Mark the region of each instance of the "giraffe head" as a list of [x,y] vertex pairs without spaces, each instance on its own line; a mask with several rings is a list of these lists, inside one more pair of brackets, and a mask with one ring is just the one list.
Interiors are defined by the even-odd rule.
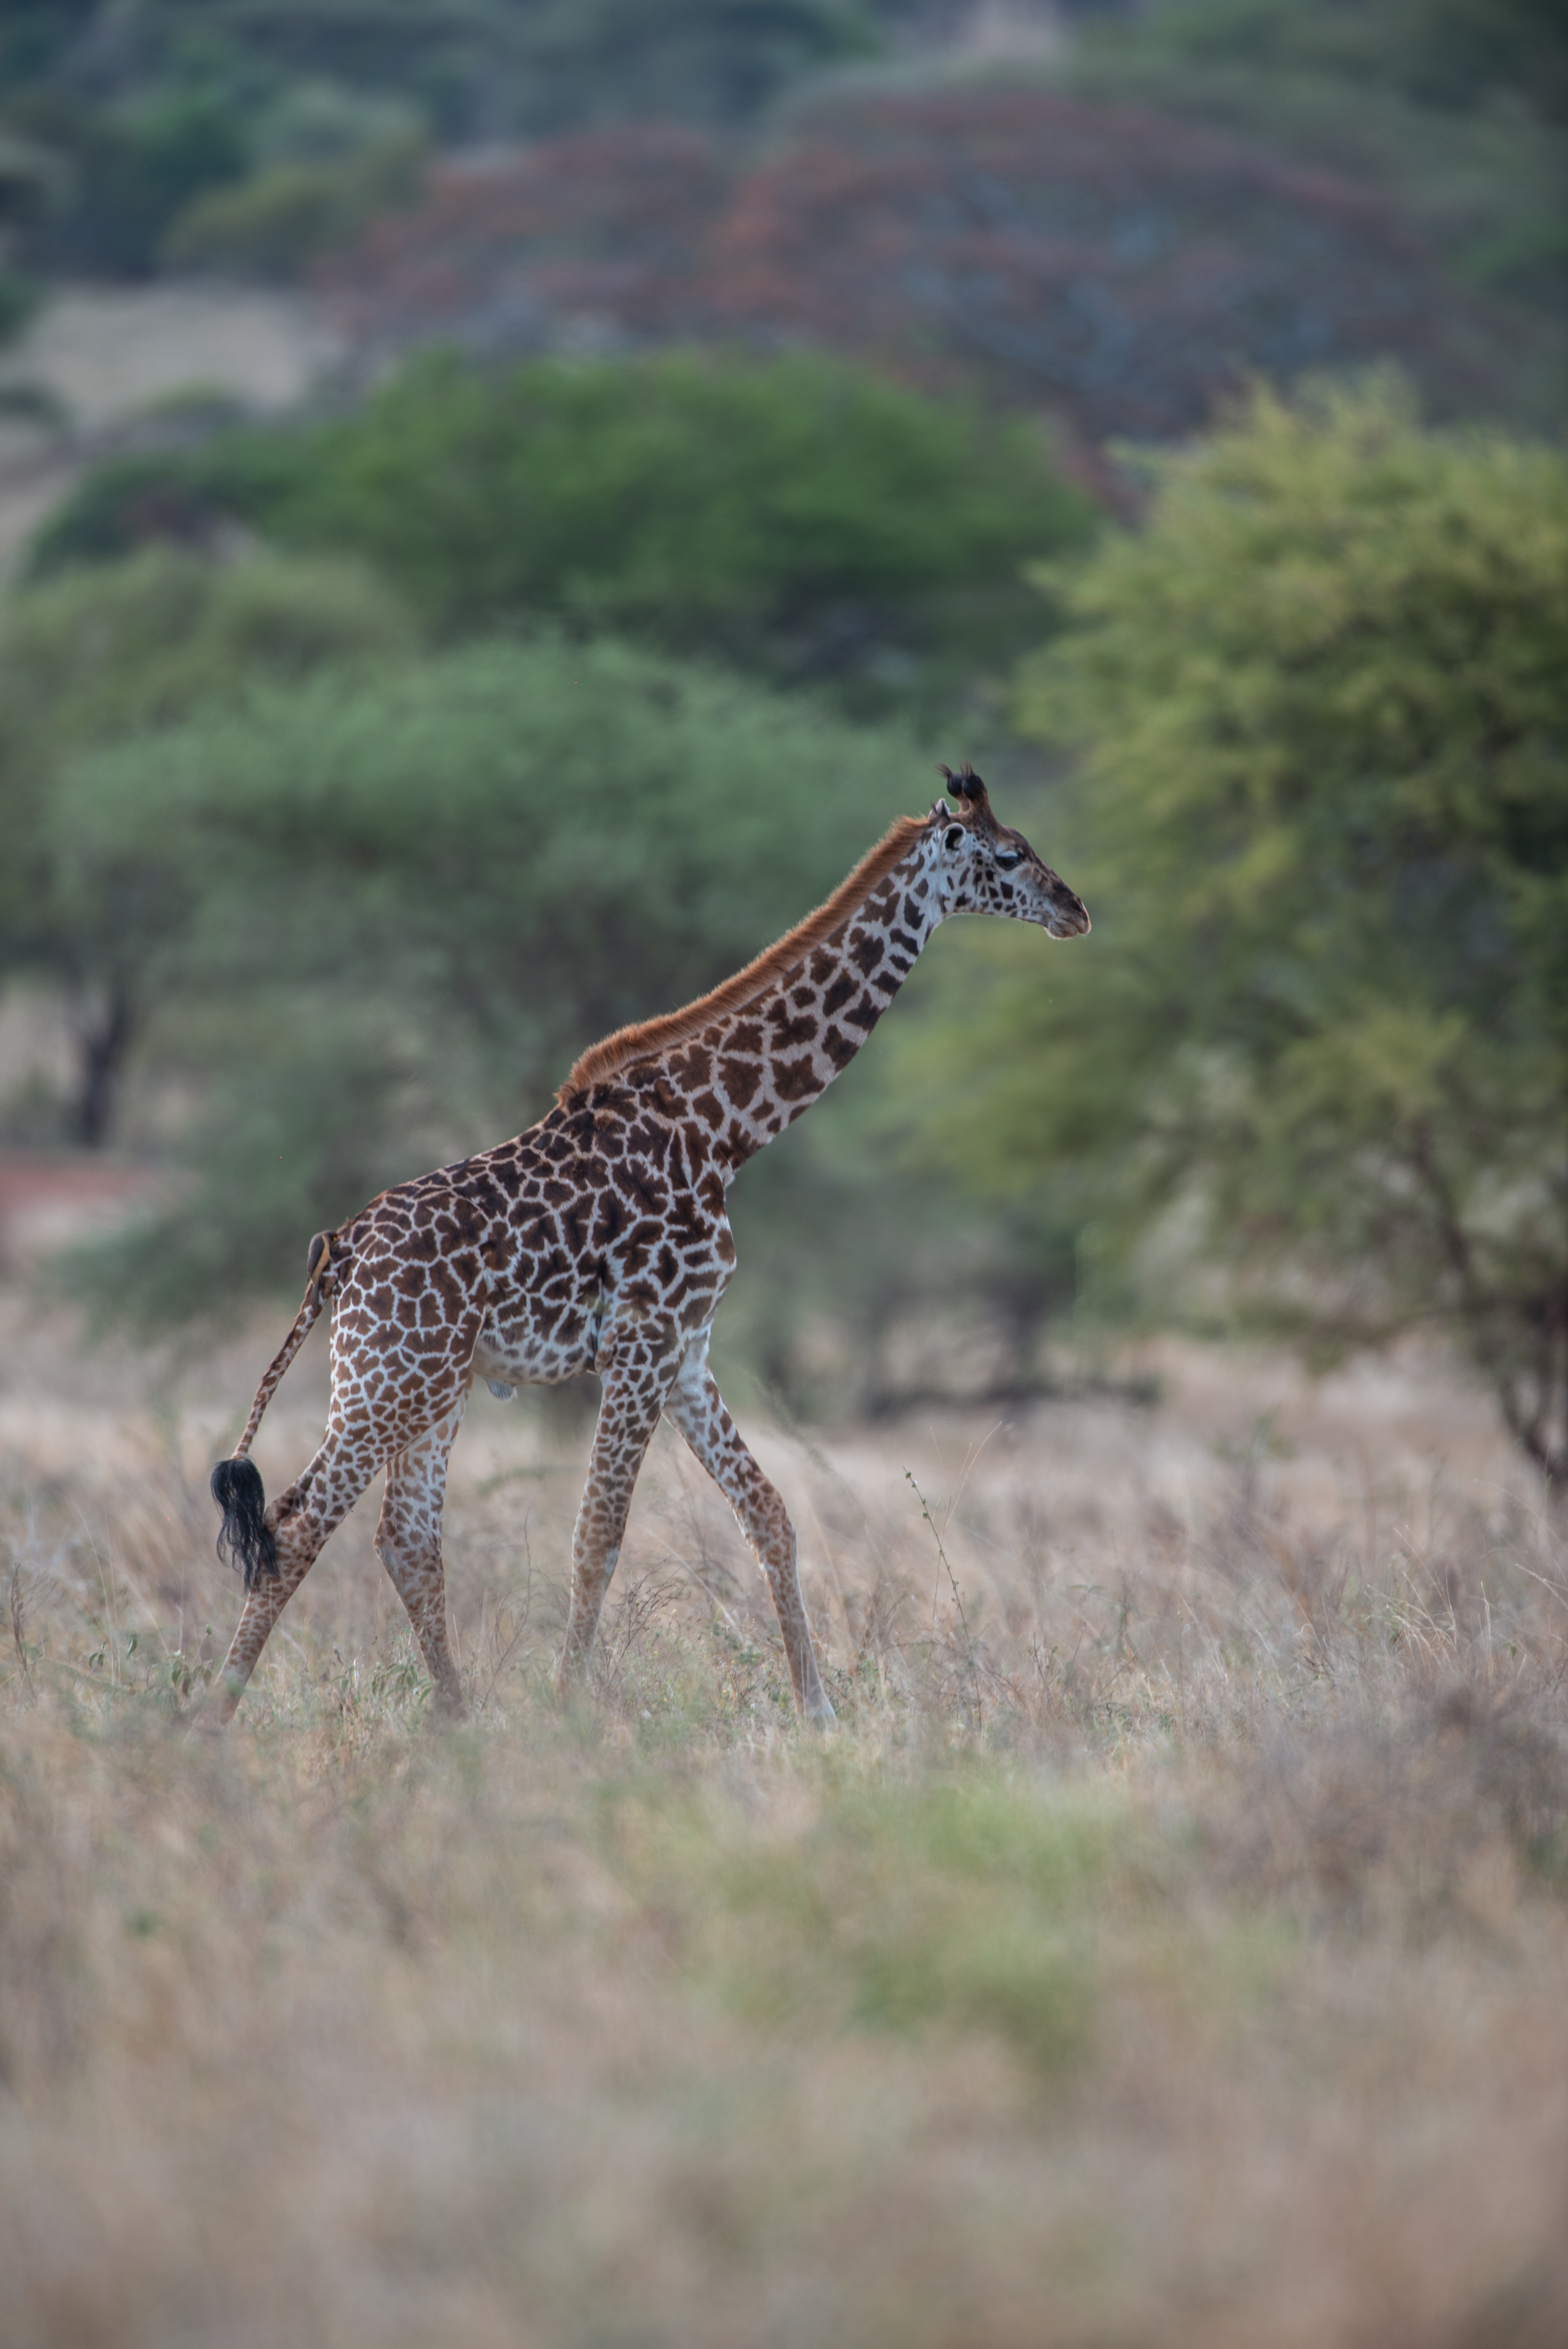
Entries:
[[966,761],[957,774],[944,765],[939,767],[962,811],[954,814],[941,800],[931,810],[936,871],[947,888],[946,913],[985,915],[1023,920],[1043,927],[1057,939],[1084,935],[1090,929],[1089,915],[1078,896],[1047,866],[1020,833],[996,822],[983,781]]

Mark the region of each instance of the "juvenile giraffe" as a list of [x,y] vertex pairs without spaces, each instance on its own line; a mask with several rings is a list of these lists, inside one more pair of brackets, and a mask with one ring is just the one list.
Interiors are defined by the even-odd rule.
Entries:
[[[203,1720],[218,1726],[231,1718],[275,1621],[335,1528],[382,1468],[387,1473],[376,1546],[411,1619],[443,1713],[459,1715],[463,1702],[447,1631],[440,1527],[449,1456],[476,1375],[498,1392],[596,1371],[603,1387],[588,1476],[573,1533],[570,1612],[559,1678],[563,1689],[584,1671],[644,1455],[661,1413],[667,1414],[727,1498],[770,1584],[799,1709],[822,1723],[835,1717],[818,1671],[797,1576],[795,1535],[783,1504],[739,1436],[707,1366],[710,1323],[737,1262],[725,1199],[737,1171],[814,1102],[860,1050],[940,922],[956,913],[1019,918],[1061,939],[1088,931],[1085,906],[1018,833],[995,822],[983,782],[966,764],[926,818],[901,817],[822,905],[739,973],[685,1009],[615,1032],[580,1057],[543,1120],[513,1140],[383,1193],[342,1227],[312,1241],[305,1297],[287,1340],[263,1378],[235,1454],[213,1469],[212,1491],[224,1515],[220,1542],[244,1573],[243,1614]],[[268,1506],[248,1451],[268,1402],[327,1299],[332,1301],[331,1404],[325,1441],[301,1476]]]

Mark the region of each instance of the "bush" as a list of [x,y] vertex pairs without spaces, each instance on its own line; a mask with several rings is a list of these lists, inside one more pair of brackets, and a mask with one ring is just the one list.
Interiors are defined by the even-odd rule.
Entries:
[[1495,1384],[1511,1430],[1552,1477],[1568,1470],[1568,465],[1557,450],[1424,432],[1405,396],[1387,382],[1285,404],[1266,394],[1204,448],[1159,463],[1148,529],[1109,543],[1074,579],[1055,578],[1071,625],[1024,674],[1018,711],[1028,731],[1082,757],[1066,864],[1097,917],[1087,949],[1053,966],[1049,994],[1006,980],[943,1044],[951,1156],[1000,1187],[1055,1185],[1103,1235],[1130,1244],[1174,1202],[1237,1278],[1240,1302],[1328,1346],[1443,1321]]
[[221,89],[162,86],[112,106],[91,106],[77,91],[46,90],[14,111],[24,132],[57,164],[61,192],[27,235],[27,258],[41,270],[62,270],[134,279],[153,274],[164,235],[172,222],[200,194],[242,178],[248,165],[248,124],[242,97]]
[[207,704],[238,705],[257,683],[295,684],[325,662],[342,667],[411,648],[413,625],[390,595],[349,561],[262,555],[226,564],[164,547],[12,597],[0,614],[0,830],[7,847],[0,876],[0,969],[26,962],[48,969],[70,993],[82,1056],[71,1120],[76,1138],[92,1144],[107,1139],[119,1071],[158,993],[165,908],[140,890],[96,895],[88,883],[65,887],[57,797],[63,764],[81,750],[170,724]]
[[851,368],[804,355],[754,367],[676,356],[630,365],[543,362],[487,375],[442,357],[419,362],[355,415],[315,429],[242,434],[187,459],[127,460],[88,480],[37,542],[35,575],[122,544],[160,514],[231,513],[288,544],[348,548],[369,560],[440,629],[454,636],[527,616],[637,636],[667,651],[712,651],[785,678],[849,673],[873,701],[891,651],[932,665],[931,692],[973,668],[1007,663],[1037,622],[1020,573],[1025,560],[1084,541],[1091,511],[1059,478],[1037,431],[1020,424],[991,426]]
[[174,268],[219,270],[267,282],[294,282],[323,254],[357,233],[371,218],[413,198],[418,189],[425,152],[425,139],[416,131],[388,138],[346,158],[287,161],[199,198],[178,217],[163,241],[161,259]]

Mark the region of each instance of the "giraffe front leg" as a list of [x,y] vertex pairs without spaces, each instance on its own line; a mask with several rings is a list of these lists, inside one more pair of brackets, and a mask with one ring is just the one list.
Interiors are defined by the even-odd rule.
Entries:
[[836,1713],[821,1684],[799,1582],[796,1536],[781,1498],[740,1437],[707,1365],[708,1340],[705,1332],[686,1355],[666,1406],[668,1416],[727,1499],[769,1583],[789,1662],[797,1705],[807,1719],[825,1727],[836,1722]]
[[600,1344],[599,1360],[603,1386],[587,1479],[573,1531],[571,1599],[565,1644],[557,1679],[557,1693],[563,1696],[584,1677],[604,1598],[617,1560],[635,1481],[679,1363],[678,1341],[672,1331],[614,1332]]
[[406,1609],[435,1687],[433,1714],[449,1721],[461,1720],[465,1710],[460,1682],[449,1640],[441,1538],[441,1523],[449,1462],[467,1401],[466,1388],[453,1407],[423,1435],[390,1462],[376,1537],[377,1551]]

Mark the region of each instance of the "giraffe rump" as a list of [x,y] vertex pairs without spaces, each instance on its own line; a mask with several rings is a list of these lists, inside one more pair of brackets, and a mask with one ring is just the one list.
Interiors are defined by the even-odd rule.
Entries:
[[261,1474],[248,1457],[235,1456],[219,1462],[211,1472],[211,1491],[223,1516],[216,1545],[220,1558],[226,1553],[242,1578],[246,1591],[253,1591],[264,1578],[278,1576],[275,1539],[264,1517],[265,1497]]

